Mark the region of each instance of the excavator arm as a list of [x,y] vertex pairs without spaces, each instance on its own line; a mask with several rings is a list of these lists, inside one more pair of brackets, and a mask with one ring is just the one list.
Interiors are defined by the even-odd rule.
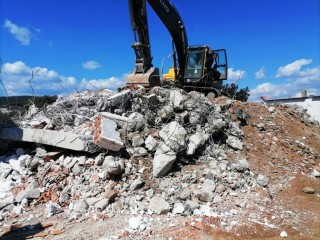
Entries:
[[127,77],[126,81],[127,85],[140,85],[148,87],[160,86],[160,82],[159,69],[153,67],[152,61],[152,57],[150,48],[149,33],[147,18],[147,13],[146,4],[145,0],[128,0],[129,5],[131,26],[134,33],[134,37],[135,41],[132,45],[136,56],[135,61],[135,67],[132,71]]
[[129,0],[129,6],[131,22],[131,26],[134,33],[134,37],[135,41],[132,45],[136,56],[136,73],[144,73],[149,70],[152,66],[152,58],[150,49],[149,32],[147,18],[147,13],[145,0]]
[[[136,56],[135,63],[135,69],[127,76],[127,85],[138,84],[150,87],[160,85],[160,80],[159,71],[157,68],[153,68],[151,51],[150,46],[149,33],[147,17],[146,0],[128,0],[130,13],[131,26],[134,33],[134,37],[135,41],[132,45]],[[178,62],[176,60],[176,56],[174,53],[174,62],[175,72],[178,67],[180,67],[179,76],[183,76],[183,74],[188,46],[188,41],[184,23],[177,10],[169,0],[148,0],[147,1],[166,27],[171,35],[178,57]],[[176,62],[180,66],[176,66]]]

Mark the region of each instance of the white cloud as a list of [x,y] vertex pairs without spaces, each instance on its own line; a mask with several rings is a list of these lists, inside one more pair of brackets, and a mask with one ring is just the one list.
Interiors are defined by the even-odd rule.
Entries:
[[302,66],[307,65],[312,63],[312,59],[301,59],[289,64],[288,64],[285,66],[283,66],[279,67],[279,68],[276,75],[277,78],[284,77],[299,77],[304,76],[309,74],[308,71],[303,71],[301,70]]
[[[61,75],[54,70],[50,70],[46,68],[42,67],[31,67],[22,62],[23,61],[19,61],[12,63],[4,63],[2,72],[3,76],[3,82],[9,95],[13,95],[32,94],[32,90],[30,86],[30,81],[33,88],[37,94],[54,94],[68,90],[73,90],[77,83],[76,78],[72,77],[66,77]],[[33,80],[32,77],[32,71],[33,73]]]
[[105,79],[89,79],[91,80],[83,79],[81,81],[81,85],[86,89],[94,90],[106,88],[107,89],[115,90],[119,87],[124,85],[125,83],[126,74],[124,76],[120,78],[118,77],[112,77]]
[[310,64],[313,62],[312,59],[301,59],[296,61],[285,66],[283,66],[279,67],[278,72],[277,70],[276,78],[284,78],[288,81],[293,82],[294,85],[301,87],[311,87],[309,86],[316,84],[318,88],[320,85],[320,66],[319,66],[308,68],[303,69],[302,67]]
[[249,100],[252,101],[259,101],[261,96],[266,96],[272,99],[282,98],[299,97],[301,96],[301,90],[305,89],[306,90],[308,95],[320,95],[320,93],[319,89],[313,88],[302,88],[297,85],[294,83],[281,83],[277,84],[267,83],[262,83],[264,84],[260,84],[255,88],[251,90],[250,91],[250,95]]
[[255,79],[264,79],[266,77],[265,74],[265,69],[263,68],[259,69],[255,74]]
[[232,68],[228,68],[228,80],[233,81],[235,81],[240,79],[246,76],[246,72],[242,70],[235,70]]
[[[4,63],[2,70],[2,80],[9,95],[29,95],[33,93],[29,83],[30,79],[33,88],[37,95],[52,94],[61,94],[76,90],[77,89],[82,90],[86,89],[97,90],[104,88],[115,90],[119,87],[124,85],[126,76],[118,77],[112,77],[104,79],[83,79],[79,82],[74,76],[66,76],[60,75],[57,71],[48,69],[44,67],[31,67],[21,61],[17,61],[13,63]],[[33,71],[33,78],[31,81],[32,75]]]
[[14,63],[5,63],[3,66],[3,72],[9,74],[22,74],[31,72],[31,68],[27,66],[24,62],[20,61],[18,61]]
[[272,99],[276,98],[280,98],[297,97],[301,96],[301,90],[305,89],[309,95],[320,95],[320,66],[303,69],[303,66],[308,65],[312,63],[312,59],[301,59],[292,63],[279,67],[275,77],[279,79],[276,84],[268,82],[260,84],[253,89],[250,90],[250,101],[255,101],[259,100],[261,96],[266,96]]
[[21,27],[13,23],[9,20],[6,19],[4,25],[5,29],[6,27],[10,33],[23,45],[29,45],[32,37],[31,31],[27,28],[23,27]]
[[84,63],[82,63],[82,67],[85,69],[92,70],[96,69],[100,67],[100,64],[98,62],[91,60],[89,61],[88,61]]
[[307,69],[301,72],[301,76],[296,80],[297,84],[312,84],[314,82],[319,82],[320,80],[320,66],[313,68],[311,68]]
[[248,98],[252,101],[256,101],[259,100],[261,96],[266,96],[272,99],[273,98],[278,98],[281,96],[289,97],[288,96],[289,92],[292,91],[292,87],[291,84],[274,84],[267,82],[265,83],[259,84],[257,87],[251,90],[250,91],[250,98]]

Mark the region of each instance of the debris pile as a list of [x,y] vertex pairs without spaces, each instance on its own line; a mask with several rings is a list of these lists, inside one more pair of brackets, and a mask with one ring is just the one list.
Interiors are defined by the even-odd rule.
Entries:
[[[15,124],[26,131],[41,131],[43,138],[39,141],[31,134],[36,143],[44,143],[45,131],[49,131],[48,140],[53,132],[59,133],[59,142],[56,135],[49,145],[61,147],[52,149],[45,145],[38,145],[37,149],[18,148],[10,154],[0,157],[0,227],[4,222],[17,216],[26,216],[31,209],[41,205],[45,207],[42,217],[51,218],[62,216],[69,221],[97,220],[122,214],[134,215],[128,221],[130,232],[138,232],[151,231],[152,215],[165,214],[169,216],[221,217],[224,227],[232,227],[240,222],[240,211],[253,208],[252,199],[259,205],[269,204],[273,196],[269,173],[253,169],[244,152],[254,151],[254,146],[244,141],[244,127],[250,125],[261,136],[273,128],[261,118],[250,123],[251,117],[245,109],[237,108],[230,99],[220,104],[211,103],[203,94],[196,92],[187,93],[181,89],[156,87],[147,92],[142,88],[114,93],[108,91],[92,92],[87,91],[60,98],[53,104],[40,109],[30,109],[25,119]],[[316,157],[301,142],[302,155],[307,159],[315,161]],[[259,194],[252,189],[265,189],[268,194],[261,199]],[[313,177],[319,177],[320,173],[318,168],[313,168]],[[76,135],[83,142],[74,144]],[[271,136],[273,142],[279,141],[276,136]],[[276,110],[270,108],[268,112],[273,115]],[[70,151],[66,149],[78,150],[78,144],[82,145],[78,151]],[[302,120],[307,121],[302,114]]]

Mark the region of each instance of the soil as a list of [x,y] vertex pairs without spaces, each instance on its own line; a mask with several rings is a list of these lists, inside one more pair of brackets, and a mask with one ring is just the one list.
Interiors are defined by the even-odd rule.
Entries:
[[[235,110],[241,110],[246,113],[248,117],[243,124],[244,139],[244,150],[235,153],[231,151],[227,156],[232,160],[247,159],[251,171],[268,176],[269,182],[266,188],[258,187],[251,189],[244,207],[235,207],[232,198],[222,204],[236,208],[237,212],[237,220],[231,223],[226,220],[228,215],[224,218],[220,216],[210,217],[190,217],[177,215],[170,219],[165,215],[159,215],[153,216],[152,229],[141,232],[131,232],[127,231],[130,215],[101,216],[89,218],[77,219],[70,222],[68,218],[62,218],[58,215],[48,218],[44,217],[43,213],[45,206],[41,205],[37,206],[37,213],[33,213],[32,218],[27,214],[17,217],[16,222],[20,222],[21,218],[29,216],[30,220],[24,219],[24,224],[15,226],[11,224],[11,230],[3,227],[0,233],[0,239],[24,239],[32,237],[36,239],[43,239],[42,237],[36,237],[34,233],[23,234],[23,229],[28,224],[39,222],[44,225],[49,222],[49,226],[45,226],[37,232],[47,234],[44,239],[111,239],[115,238],[126,239],[218,239],[230,240],[237,239],[282,239],[281,232],[285,231],[288,239],[308,239],[313,240],[320,239],[320,179],[312,176],[311,172],[315,169],[320,170],[320,129],[319,124],[306,121],[301,114],[285,106],[276,106],[273,112],[268,106],[260,103],[248,103],[234,102],[228,111],[235,121],[240,121]],[[310,187],[315,190],[315,194],[307,194],[302,190],[306,187]],[[181,171],[186,171],[189,166],[185,166]],[[195,169],[201,165],[193,165]]]

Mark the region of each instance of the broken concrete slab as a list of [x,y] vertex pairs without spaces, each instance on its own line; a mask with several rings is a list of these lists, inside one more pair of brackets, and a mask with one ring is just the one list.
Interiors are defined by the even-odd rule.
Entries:
[[118,105],[122,104],[129,100],[133,98],[134,94],[130,89],[126,89],[128,90],[121,91],[120,93],[115,94],[112,96],[106,99],[106,102],[105,102],[108,107],[114,107]]
[[68,132],[60,131],[47,130],[26,128],[19,128],[15,127],[13,128],[4,128],[0,129],[0,139],[5,140],[31,142],[49,145],[57,147],[69,149],[77,151],[81,151],[94,152],[95,150],[91,143],[92,141],[86,139],[81,135],[76,134]]
[[128,120],[128,118],[126,117],[115,114],[114,114],[107,112],[100,112],[99,115],[103,116],[105,118],[116,121],[116,122],[118,121],[127,122]]
[[96,110],[99,112],[107,110],[107,109],[115,107],[120,105],[130,100],[134,97],[134,93],[129,89],[125,90],[118,93],[112,93],[112,95],[108,94],[106,95],[110,95],[106,98],[105,96],[101,96],[97,102],[96,103]]

